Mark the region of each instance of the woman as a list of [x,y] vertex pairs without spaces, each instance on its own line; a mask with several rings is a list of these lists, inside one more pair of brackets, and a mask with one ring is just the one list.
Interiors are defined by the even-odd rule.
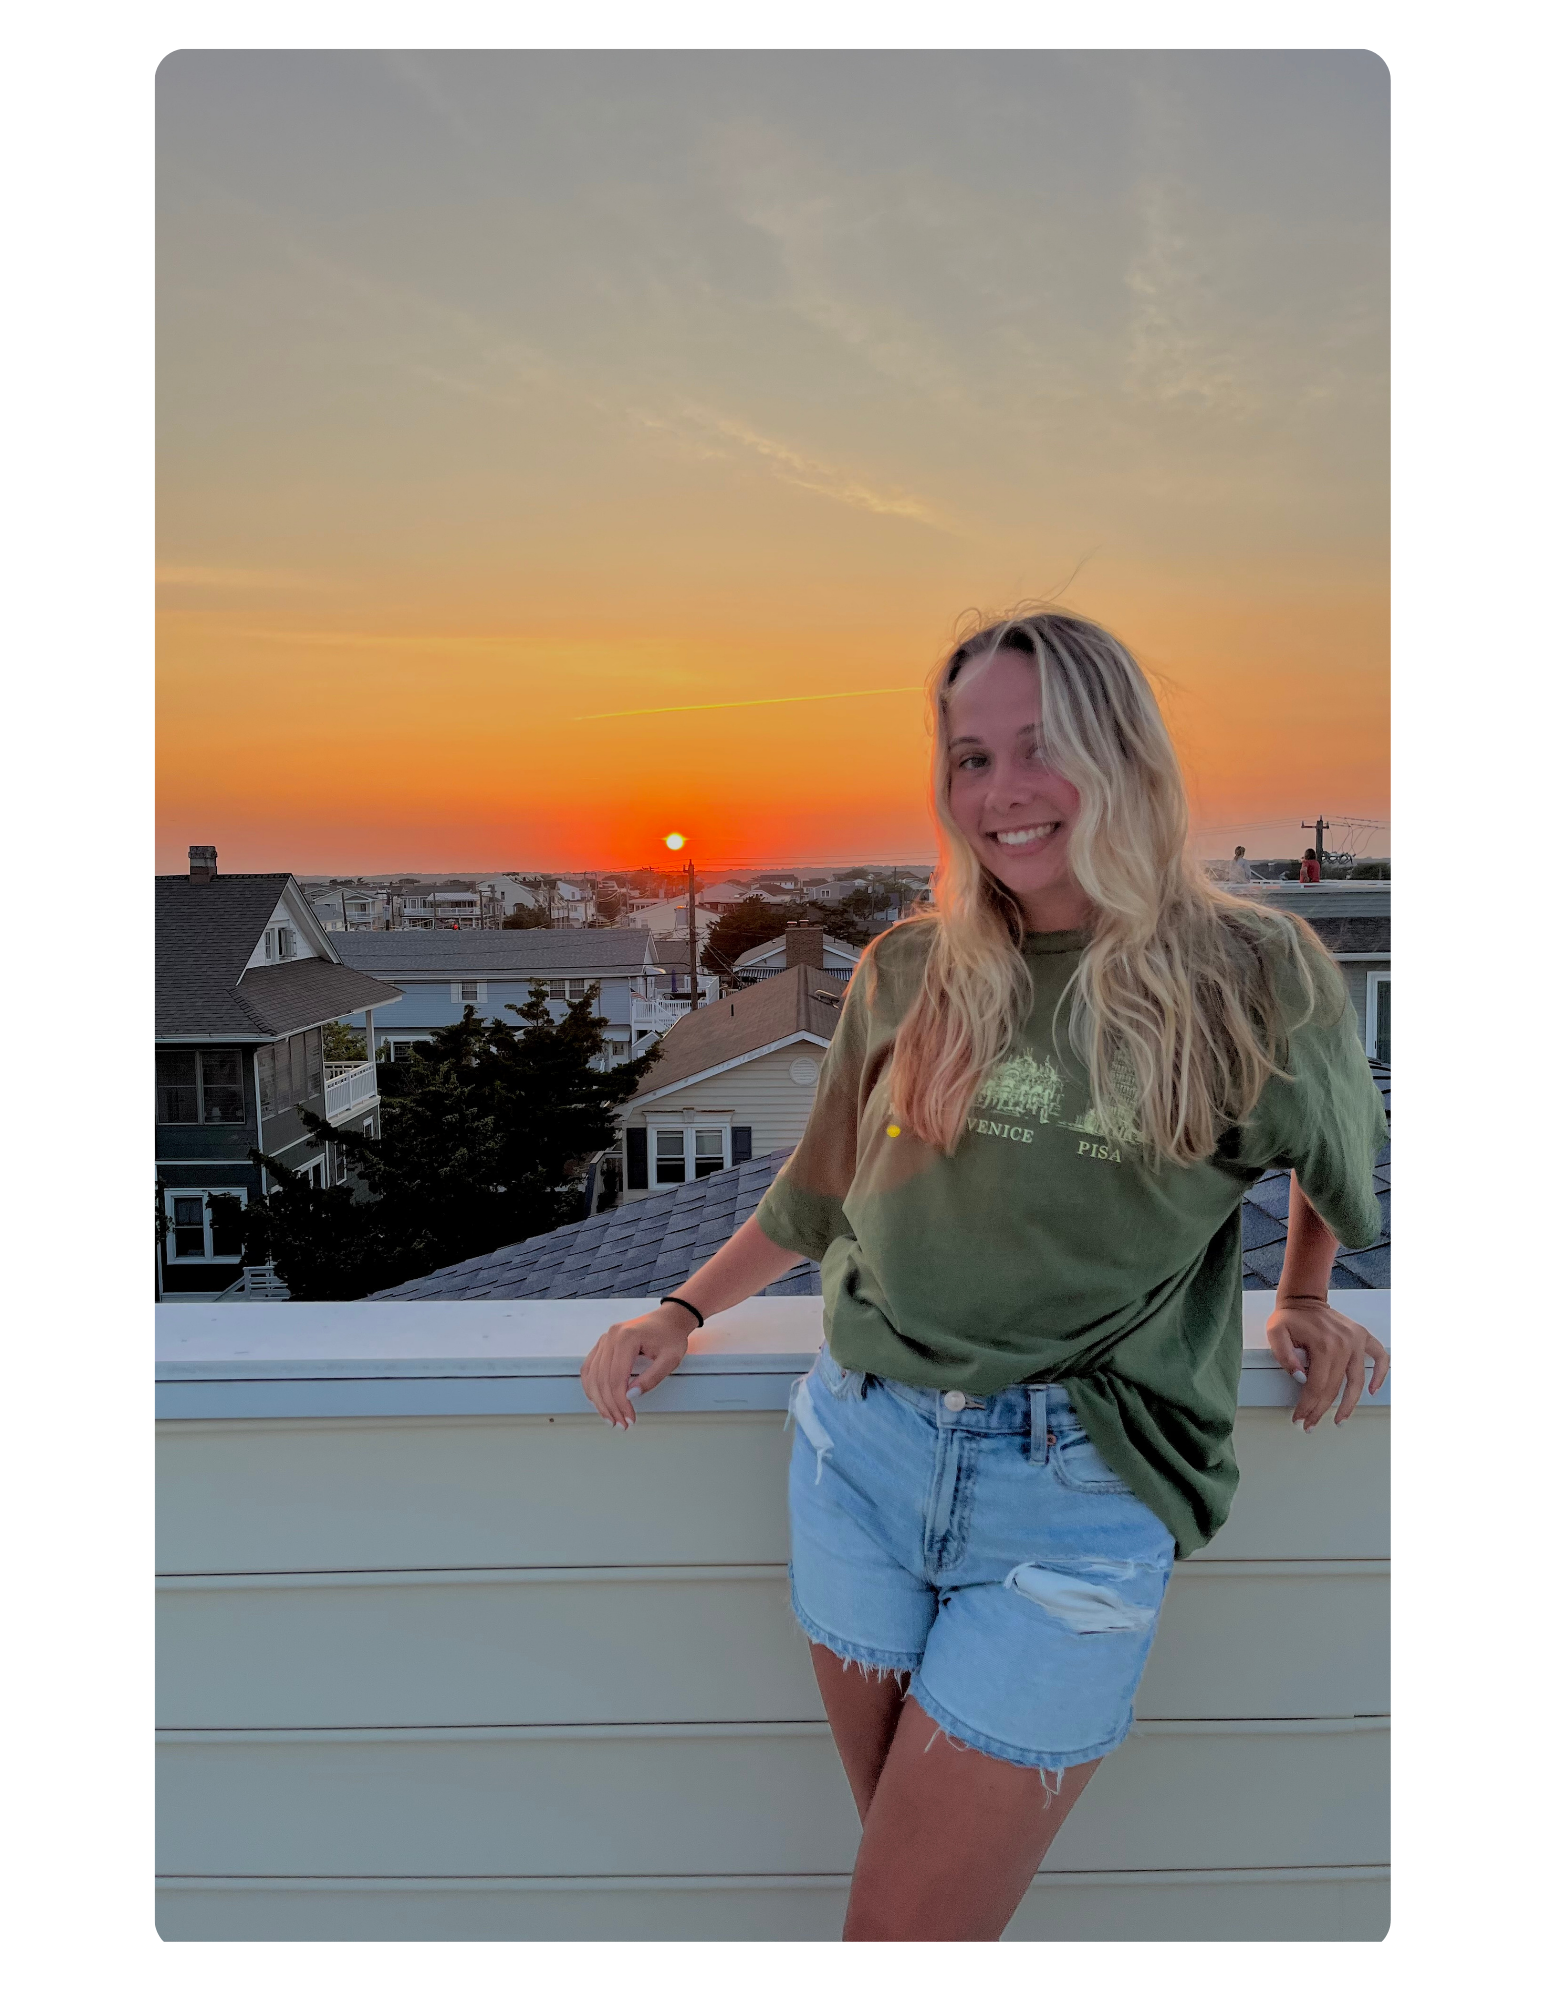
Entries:
[[1298,879],[1302,883],[1313,883],[1318,884],[1321,880],[1321,868],[1315,849],[1306,849],[1302,857]]
[[1238,1476],[1231,1443],[1242,1345],[1241,1196],[1269,1164],[1294,1168],[1284,1270],[1268,1332],[1274,1355],[1301,1386],[1294,1417],[1310,1431],[1339,1398],[1338,1425],[1389,1366],[1381,1344],[1326,1303],[1335,1243],[1367,1244],[1380,1234],[1371,1170],[1386,1124],[1339,973],[1301,921],[1215,889],[1186,855],[1186,803],[1177,759],[1146,681],[1120,643],[1094,624],[1050,610],[986,626],[955,649],[933,674],[936,907],[872,940],[854,973],[803,1137],[751,1219],[669,1301],[607,1331],[582,1368],[587,1397],[615,1425],[683,1359],[692,1330],[809,1257],[821,1263],[827,1342],[795,1393],[790,1489],[792,1599],[863,1825],[843,1936],[852,1939],[997,1939],[1102,1757],[1124,1738],[1174,1559],[1196,1553],[1222,1526]]

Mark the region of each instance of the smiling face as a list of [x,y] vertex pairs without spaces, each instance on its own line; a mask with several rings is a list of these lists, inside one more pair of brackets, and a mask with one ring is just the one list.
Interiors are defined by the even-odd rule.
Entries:
[[1024,653],[1003,651],[981,662],[968,659],[945,700],[950,813],[983,865],[1015,897],[1032,931],[1075,929],[1088,921],[1093,906],[1071,876],[1067,844],[1081,805],[1076,787],[1047,765],[1041,744],[1041,679],[1034,663]]

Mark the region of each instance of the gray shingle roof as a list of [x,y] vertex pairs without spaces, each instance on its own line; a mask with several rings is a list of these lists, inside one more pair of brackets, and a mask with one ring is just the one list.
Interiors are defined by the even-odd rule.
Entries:
[[[391,1300],[564,1299],[594,1296],[656,1298],[683,1282],[750,1216],[791,1149],[787,1149],[451,1267],[371,1296]],[[1264,1175],[1242,1204],[1244,1283],[1245,1290],[1273,1290],[1280,1276],[1285,1242],[1289,1176],[1285,1170]],[[1375,1174],[1386,1226],[1380,1243],[1363,1251],[1339,1250],[1330,1282],[1335,1289],[1388,1289],[1390,1264],[1388,1147]],[[806,1259],[764,1291],[763,1296],[820,1296],[819,1268]],[[1389,1108],[1389,1071],[1376,1066],[1374,1072]]]
[[382,1005],[399,997],[396,988],[326,959],[297,960],[248,972],[244,970],[291,877],[283,873],[218,875],[208,883],[183,875],[156,876],[156,1036],[224,1036],[244,1041],[267,1039],[365,1007]]
[[455,931],[439,930],[335,933],[332,937],[343,963],[385,979],[442,972],[468,977],[474,974],[514,977],[632,975],[642,972],[652,944],[648,931],[617,927],[596,929],[570,928],[513,930],[493,929]]
[[640,1101],[726,1063],[746,1059],[800,1032],[816,1036],[823,1046],[830,1043],[848,987],[817,968],[801,965],[681,1016],[662,1037],[660,1062],[644,1077],[638,1096]]

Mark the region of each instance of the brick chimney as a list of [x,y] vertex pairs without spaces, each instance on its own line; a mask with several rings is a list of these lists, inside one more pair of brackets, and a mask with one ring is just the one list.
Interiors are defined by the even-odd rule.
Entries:
[[205,883],[213,882],[217,875],[217,851],[214,845],[189,845],[189,874],[192,881]]
[[800,963],[820,969],[824,960],[824,932],[820,923],[791,922],[785,926],[786,966],[791,969]]

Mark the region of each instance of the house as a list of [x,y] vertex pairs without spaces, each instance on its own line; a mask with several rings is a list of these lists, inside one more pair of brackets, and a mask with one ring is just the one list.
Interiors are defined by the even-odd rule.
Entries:
[[[376,1294],[379,1299],[422,1300],[627,1298],[655,1300],[686,1281],[751,1215],[792,1149],[785,1148],[733,1165],[705,1180],[657,1189],[644,1198]],[[1258,1181],[1242,1202],[1244,1290],[1273,1291],[1282,1273],[1289,1174],[1274,1169]],[[1386,1226],[1380,1244],[1361,1251],[1338,1250],[1330,1281],[1332,1291],[1388,1290],[1390,1261],[1390,1161],[1386,1144],[1373,1176]],[[821,1296],[820,1268],[804,1259],[758,1296]],[[1389,1072],[1373,1066],[1388,1109]]]
[[503,899],[494,892],[486,892],[481,885],[462,882],[450,885],[425,885],[411,890],[399,899],[393,922],[396,927],[422,930],[457,927],[467,929],[500,924],[505,913]]
[[685,894],[678,897],[665,898],[633,904],[626,919],[628,927],[646,929],[657,936],[686,936],[688,928],[688,899]]
[[1359,1032],[1369,1059],[1387,1066],[1390,1058],[1391,945],[1391,884],[1387,881],[1335,881],[1311,885],[1294,882],[1252,883],[1247,892],[1250,899],[1295,912],[1307,921],[1340,967],[1357,1017]]
[[[264,1190],[266,1175],[248,1157],[257,1148],[326,1186],[338,1165],[306,1132],[298,1114],[302,1106],[338,1125],[373,1133],[379,1110],[374,1050],[375,1010],[399,1000],[397,987],[340,961],[337,935],[324,931],[294,877],[285,873],[219,875],[214,847],[194,846],[188,875],[156,877],[156,1174],[164,1230],[157,1254],[158,1296],[173,1300],[216,1296],[240,1276],[240,1242],[221,1228],[210,1195],[232,1195],[244,1206]],[[367,1055],[361,1062],[327,1062],[322,1027],[348,1013],[365,1029]]]
[[845,988],[810,965],[796,965],[792,970],[682,1015],[663,1037],[661,1059],[623,1110],[621,1139],[608,1178],[621,1181],[621,1200],[632,1203],[656,1189],[699,1179],[795,1142],[805,1127],[823,1054],[833,1034]]
[[332,931],[384,929],[391,920],[393,900],[389,892],[364,885],[335,882],[331,884],[304,884],[303,889],[314,914],[324,930]]
[[[653,935],[653,956],[664,971],[664,977],[650,977],[650,996],[643,1002],[634,1002],[633,1018],[635,1027],[642,1031],[635,1053],[653,1037],[664,1033],[691,1009],[690,945],[687,936]],[[702,970],[703,934],[699,933],[698,1005],[716,1002],[720,996],[719,976]]]
[[841,903],[854,893],[868,888],[869,884],[863,879],[854,877],[835,880],[822,880],[809,882],[805,886],[805,894],[810,901],[833,904]]
[[486,1018],[514,1021],[507,1009],[527,1002],[534,982],[545,985],[554,1013],[562,1004],[579,1000],[588,984],[601,984],[595,1012],[606,1022],[607,1064],[626,1059],[655,1026],[634,1019],[635,1003],[649,1002],[668,975],[656,956],[649,932],[610,927],[595,929],[433,929],[340,935],[334,942],[345,963],[391,983],[404,995],[387,1036],[393,1060],[408,1044],[427,1041],[435,1029],[455,1023],[469,1004]]
[[804,964],[818,967],[839,981],[849,978],[861,954],[861,948],[845,944],[829,936],[816,924],[788,923],[783,936],[740,954],[734,962],[735,977],[748,983],[771,978],[795,965]]

